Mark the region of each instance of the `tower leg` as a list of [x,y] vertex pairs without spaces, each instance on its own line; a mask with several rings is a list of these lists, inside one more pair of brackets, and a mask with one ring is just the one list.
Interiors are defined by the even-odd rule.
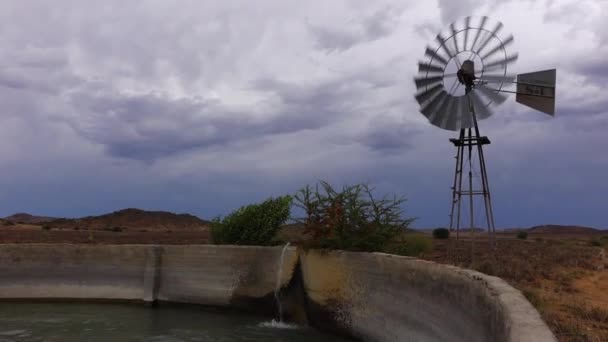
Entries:
[[[455,229],[456,235],[456,239],[458,242],[459,236],[461,213],[462,181],[462,176],[464,153],[464,145],[460,145],[457,150],[455,170],[454,176],[454,180],[452,188],[452,199],[450,217],[450,224],[449,228],[452,233]],[[459,140],[463,140],[465,136],[465,129],[460,129],[460,135]],[[456,210],[456,219],[454,216]]]
[[[481,195],[483,197],[488,234],[488,238],[491,251],[493,251],[496,245],[495,232],[495,227],[488,178],[483,150],[483,146],[490,143],[488,138],[484,136],[480,136],[477,129],[470,128],[461,130],[459,139],[450,139],[458,149],[457,153],[456,160],[452,197],[452,204],[450,216],[450,230],[453,231],[455,226],[457,244],[459,239],[459,232],[462,222],[462,196],[468,196],[468,208],[470,235],[472,241],[471,248],[474,248],[475,230],[475,224],[474,196]],[[473,178],[473,160],[474,152],[478,153],[478,158],[481,180],[480,185],[481,189],[474,189]],[[464,148],[468,148],[468,171],[468,186],[463,187],[464,162],[466,150]],[[478,147],[473,150],[473,146]]]

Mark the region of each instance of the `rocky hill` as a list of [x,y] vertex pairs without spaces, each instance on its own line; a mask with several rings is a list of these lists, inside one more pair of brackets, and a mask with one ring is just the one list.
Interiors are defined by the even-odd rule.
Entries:
[[528,233],[556,234],[602,234],[607,232],[597,229],[588,227],[580,226],[553,225],[541,225],[539,226],[535,226],[528,229]]
[[54,229],[72,229],[95,230],[146,230],[150,231],[169,230],[173,231],[196,230],[206,229],[210,223],[193,215],[187,214],[177,214],[169,212],[159,211],[147,211],[133,208],[129,208],[98,216],[90,216],[74,219],[61,218],[43,222],[47,225]]
[[26,213],[17,213],[3,218],[4,221],[9,221],[14,223],[31,224],[38,224],[58,219],[55,217],[37,216]]

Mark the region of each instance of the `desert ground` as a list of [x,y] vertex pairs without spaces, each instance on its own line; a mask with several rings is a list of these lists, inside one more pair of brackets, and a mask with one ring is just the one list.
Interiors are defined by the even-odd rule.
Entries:
[[[473,269],[502,278],[521,291],[537,309],[560,341],[608,341],[608,231],[596,231],[579,227],[549,227],[528,229],[527,239],[517,238],[517,231],[497,232],[497,249],[491,250],[485,233],[460,233],[458,241],[453,234],[448,240],[434,240],[429,232],[412,231],[403,234],[403,240],[425,240],[428,247],[417,256],[424,259]],[[209,244],[210,236],[207,221],[194,222],[194,227],[187,227],[175,217],[162,218],[157,214],[153,220],[157,225],[152,225],[139,213],[137,223],[132,223],[122,211],[117,215],[103,217],[102,221],[92,218],[85,220],[64,220],[54,225],[45,221],[27,220],[19,223],[6,220],[0,221],[0,243],[105,244]],[[282,240],[296,245],[305,243],[306,236],[300,227],[287,226],[278,234]],[[180,218],[192,223],[192,217]],[[91,224],[91,230],[82,222]],[[178,221],[168,224],[173,219]]]

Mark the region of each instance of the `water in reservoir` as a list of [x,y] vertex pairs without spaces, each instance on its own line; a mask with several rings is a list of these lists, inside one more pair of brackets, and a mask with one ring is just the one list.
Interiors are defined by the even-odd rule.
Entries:
[[151,308],[141,305],[113,304],[53,303],[6,303],[0,303],[0,342],[42,341],[50,342],[136,341],[172,342],[191,341],[205,342],[210,341],[224,342],[243,341],[282,341],[286,342],[313,341],[317,342],[346,340],[308,328],[281,324],[282,328],[268,322],[271,320],[259,316],[207,309],[194,306],[180,306],[162,305],[156,308]]

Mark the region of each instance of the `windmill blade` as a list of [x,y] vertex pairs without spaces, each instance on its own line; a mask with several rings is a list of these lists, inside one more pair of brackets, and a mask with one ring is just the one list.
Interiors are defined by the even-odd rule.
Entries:
[[475,89],[481,93],[483,95],[494,103],[499,104],[503,103],[507,98],[507,96],[503,94],[496,91],[496,89],[492,89],[487,87],[483,85],[478,85]]
[[469,98],[471,99],[472,103],[473,109],[477,118],[477,119],[481,120],[489,117],[493,114],[492,113],[491,109],[485,104],[478,92],[474,91],[473,91],[469,93]]
[[450,26],[452,37],[454,44],[455,54],[458,54],[460,51],[458,44],[458,40],[456,39],[457,31],[453,22]]
[[458,54],[462,51],[459,49],[458,42],[456,29],[454,24],[453,22],[450,26],[452,34],[452,38],[454,45],[455,50],[454,55],[455,63],[459,69],[462,64],[458,56]]
[[439,116],[443,115],[445,112],[444,107],[445,109],[445,105],[451,97],[447,92],[441,92],[439,96],[437,96],[442,98],[437,102],[437,103],[436,107],[431,111],[427,117],[430,122],[433,123],[436,119]]
[[419,72],[422,73],[426,72],[437,73],[443,73],[444,69],[442,66],[440,66],[428,63],[419,62],[418,67],[419,65]]
[[488,17],[487,16],[483,16],[480,25],[480,27],[477,31],[476,29],[476,34],[471,47],[471,51],[475,51],[475,47],[481,33],[485,28],[485,25],[487,21]]
[[452,110],[454,106],[454,97],[449,95],[442,104],[431,122],[435,125],[441,128],[447,129],[447,123]]
[[484,60],[488,58],[494,54],[512,43],[513,43],[514,39],[513,35],[511,35],[503,41],[502,40],[502,44],[500,44],[481,57],[482,60]]
[[[450,59],[455,57],[455,53],[452,51],[450,49],[447,45],[441,33],[437,35],[436,39],[440,45],[441,48],[443,49]],[[460,68],[461,64],[459,62],[457,58],[455,59],[457,68]]]
[[503,26],[504,25],[500,22],[498,22],[491,34],[486,35],[486,37],[483,41],[479,48],[476,52],[479,56],[480,55],[482,50],[486,47],[489,42],[491,41],[492,37],[497,37],[497,34]]
[[427,45],[425,52],[425,56],[427,56],[431,58],[431,62],[435,60],[437,60],[440,64],[445,66],[446,65],[448,64],[448,60],[445,59],[441,56],[434,50],[433,50],[428,46]]
[[514,54],[509,56],[505,59],[501,59],[496,61],[484,64],[484,71],[490,71],[498,69],[502,69],[508,65],[514,63],[518,58],[518,54],[516,53]]
[[470,25],[470,21],[471,17],[469,16],[465,18],[465,31],[463,51],[467,51],[468,40],[469,30],[471,28]]
[[511,74],[503,75],[497,75],[485,74],[478,78],[478,80],[479,80],[486,83],[512,83],[515,79],[516,76]]
[[429,86],[442,81],[444,77],[440,76],[435,76],[433,77],[419,77],[414,79],[416,86],[418,89]]
[[429,100],[439,93],[443,88],[442,84],[439,83],[434,86],[423,91],[415,95],[415,97],[418,103],[421,104]]
[[421,107],[420,111],[425,117],[430,118],[431,115],[435,114],[441,105],[446,99],[448,97],[447,93],[443,90],[432,99],[432,100],[425,105]]

